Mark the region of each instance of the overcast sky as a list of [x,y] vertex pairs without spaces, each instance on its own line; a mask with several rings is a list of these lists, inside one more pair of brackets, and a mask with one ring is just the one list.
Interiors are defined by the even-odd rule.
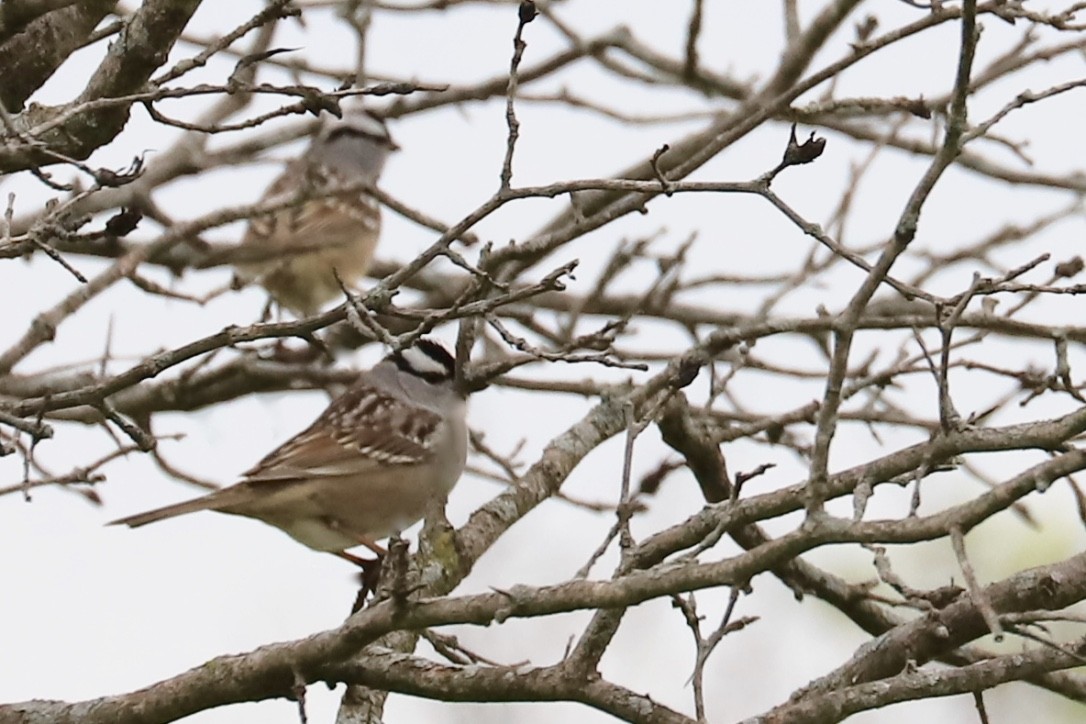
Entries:
[[[38,489],[28,504],[19,495],[0,496],[0,601],[0,701],[48,698],[75,700],[137,689],[221,655],[312,634],[341,624],[355,596],[354,571],[341,560],[303,548],[277,530],[246,519],[205,512],[137,530],[103,527],[110,519],[197,495],[136,453],[107,467],[100,508],[67,491]],[[762,576],[736,612],[763,620],[726,641],[715,655],[706,678],[714,721],[734,721],[779,703],[795,688],[847,659],[867,637],[813,597],[798,603],[777,580]],[[577,257],[583,264],[570,291],[583,292],[620,237],[660,233],[664,248],[698,232],[690,265],[701,273],[763,273],[793,269],[808,247],[800,233],[758,198],[690,195],[652,202],[650,214],[623,219],[547,260],[541,271]],[[447,223],[462,218],[495,191],[505,144],[504,105],[489,101],[412,117],[391,127],[403,150],[389,162],[381,187]],[[265,301],[259,288],[228,294],[203,307],[148,298],[130,285],[118,285],[63,325],[56,339],[19,365],[18,373],[91,362],[103,352],[109,325],[117,370],[155,349],[174,347],[225,327],[255,321]],[[428,82],[468,82],[507,71],[516,18],[511,8],[463,8],[429,16],[377,14],[370,33],[369,71]],[[637,127],[548,105],[521,103],[515,184],[608,176],[706,124],[704,118]],[[172,462],[200,477],[228,485],[262,455],[307,425],[327,402],[318,392],[251,396],[202,413],[156,415],[156,433],[184,435],[161,446]],[[524,518],[489,552],[458,592],[562,581],[572,575],[610,527],[613,518],[551,501]],[[683,712],[693,712],[687,679],[694,645],[666,600],[633,608],[604,662],[604,674]],[[918,244],[939,249],[1052,207],[1052,198],[951,172],[925,211]],[[703,64],[739,79],[768,75],[779,57],[782,34],[779,3],[709,3],[700,47]],[[952,24],[844,74],[836,92],[854,96],[941,95],[952,86],[958,29]],[[986,577],[1060,557],[1084,542],[1067,511],[1072,502],[1065,489],[1029,501],[1045,537],[1009,516],[970,537]],[[490,388],[471,400],[471,422],[496,449],[509,450],[525,439],[524,462],[582,415],[591,402]],[[627,0],[562,2],[559,13],[587,37],[625,23],[641,41],[680,57],[690,4]],[[573,614],[454,632],[493,660],[553,664],[589,616]],[[0,261],[1,347],[17,339],[29,321],[77,283],[40,253],[31,262]],[[1081,94],[1008,119],[1003,134],[1028,138],[1036,167],[1058,173],[1082,167]],[[386,721],[603,722],[610,718],[578,705],[447,705],[394,695],[386,708]],[[596,66],[581,62],[533,93],[565,87],[609,105],[647,114],[703,111],[713,106],[690,92],[657,90],[603,76]],[[180,219],[257,199],[293,148],[274,154],[268,163],[175,185],[156,200]],[[831,134],[825,156],[813,165],[789,169],[773,187],[808,218],[824,223],[840,196],[849,168],[864,152]],[[888,234],[925,161],[888,153],[858,201],[847,241],[874,241]],[[283,22],[273,45],[294,48],[318,65],[347,68],[356,52],[354,37],[316,11],[303,26]],[[698,172],[697,180],[747,180],[771,168],[780,157],[788,128],[775,124],[756,132]],[[565,490],[584,499],[615,500],[622,442],[616,438],[595,451],[573,474]],[[479,236],[500,243],[525,237],[563,210],[566,199],[514,204],[479,224]],[[101,429],[65,426],[37,454],[58,472],[88,462],[110,446]],[[127,166],[134,153],[166,148],[172,138],[136,107],[126,132],[92,159],[99,165]],[[858,722],[904,722],[974,716],[971,699],[962,697],[910,704],[854,718]],[[681,520],[703,505],[695,486],[674,484],[634,524],[642,534]],[[196,724],[299,721],[293,703],[274,701],[210,711],[185,719]],[[387,212],[379,258],[406,261],[434,240],[432,234]],[[844,270],[835,283],[785,299],[778,314],[809,314],[818,303],[839,310],[859,277]],[[200,37],[224,32],[251,15],[256,2],[206,3],[196,15],[191,31]],[[946,584],[945,570],[929,564],[953,558],[940,546],[922,546],[900,559],[901,572],[930,586]],[[447,514],[456,525],[499,490],[497,484],[466,475],[451,496]],[[998,261],[1012,267],[1042,250],[1080,251],[1080,218]],[[834,469],[916,440],[914,433],[890,434],[835,450]],[[46,103],[69,99],[101,49],[63,68],[37,99]],[[819,551],[811,559],[855,580],[871,577],[870,556]],[[1,188],[16,195],[15,215],[31,212],[53,193],[22,174]],[[564,43],[546,22],[527,27],[525,64],[544,58]],[[307,694],[310,722],[332,722],[340,693],[313,685]],[[230,281],[226,270],[176,280],[156,269],[147,275],[195,293]],[[975,118],[991,114],[1030,83],[1019,78],[1017,85],[998,85],[978,98]],[[1006,687],[990,695],[1003,716],[1038,706],[1023,687]],[[991,59],[1013,42],[1016,30],[988,19],[980,55]],[[638,442],[634,478],[656,465],[664,450],[654,432]],[[803,462],[782,454],[764,490],[803,479]],[[765,460],[762,449],[740,443],[726,450],[731,470],[750,470]],[[917,16],[905,3],[868,3],[887,29]],[[1081,58],[1046,65],[1037,88],[1082,73]],[[762,409],[772,409],[777,391],[755,379],[741,394]],[[725,310],[751,310],[760,298],[738,289],[733,297],[710,300]],[[227,58],[191,75],[191,83],[225,78],[235,61]],[[563,367],[549,374],[619,379],[632,373]],[[965,288],[969,273],[959,271],[931,283],[937,293]],[[12,456],[0,461],[0,486],[21,480],[21,463]],[[852,36],[848,23],[814,69],[838,57]],[[966,413],[996,393],[961,385]],[[810,341],[781,341],[780,357],[815,354]],[[382,354],[372,346],[338,363],[366,368]],[[714,619],[727,591],[701,594],[698,605]],[[1050,364],[1050,351],[1016,346],[1008,353]],[[244,227],[236,224],[207,234],[214,240],[237,241]],[[888,493],[877,504],[899,516],[904,494]],[[646,325],[636,339],[642,349],[663,343]],[[88,276],[107,264],[79,257],[73,261]],[[619,286],[633,291],[646,282],[635,274]],[[1014,555],[993,542],[1015,535]],[[595,571],[606,576],[616,560],[607,556]],[[181,43],[172,56],[193,54],[193,46]],[[451,341],[454,327],[437,332]]]

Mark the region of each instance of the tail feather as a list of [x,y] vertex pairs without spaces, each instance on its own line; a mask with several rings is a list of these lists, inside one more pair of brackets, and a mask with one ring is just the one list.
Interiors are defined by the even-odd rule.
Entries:
[[162,520],[198,511],[218,508],[222,501],[215,494],[171,505],[112,521],[106,525],[125,525],[134,528]]

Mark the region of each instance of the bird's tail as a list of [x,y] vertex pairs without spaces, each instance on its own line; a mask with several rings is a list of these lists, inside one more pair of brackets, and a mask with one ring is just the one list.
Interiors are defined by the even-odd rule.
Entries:
[[106,525],[125,525],[134,528],[162,520],[198,511],[218,508],[222,501],[217,495],[214,494],[167,506],[142,513],[111,521]]

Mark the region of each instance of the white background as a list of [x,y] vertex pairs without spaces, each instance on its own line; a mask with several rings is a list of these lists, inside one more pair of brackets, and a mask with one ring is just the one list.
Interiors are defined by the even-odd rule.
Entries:
[[[28,504],[15,494],[0,498],[0,701],[48,698],[75,700],[138,689],[220,655],[311,634],[340,624],[354,597],[353,571],[338,559],[305,549],[274,529],[247,520],[206,513],[135,530],[102,527],[109,519],[190,497],[197,491],[165,478],[148,460],[136,453],[108,467],[100,508],[67,491],[37,490]],[[781,703],[795,687],[843,662],[867,638],[829,607],[811,598],[798,603],[778,581],[763,575],[736,611],[762,620],[724,641],[705,674],[711,721],[733,721]],[[540,274],[574,257],[583,261],[573,292],[589,291],[596,271],[620,238],[660,232],[664,251],[698,231],[691,268],[702,273],[761,273],[794,269],[809,242],[759,198],[698,195],[653,201],[649,216],[634,215],[578,241],[541,265]],[[381,184],[389,193],[448,223],[465,216],[495,190],[506,137],[501,100],[413,116],[391,128],[403,151],[392,159]],[[92,360],[102,352],[110,323],[115,371],[146,355],[257,317],[265,299],[258,288],[226,295],[203,307],[149,298],[124,283],[94,300],[16,370],[25,373]],[[377,14],[370,34],[369,71],[424,81],[462,83],[505,73],[517,13],[512,7],[458,9],[426,16]],[[522,103],[514,184],[607,176],[704,125],[704,120],[636,127],[546,104]],[[156,432],[186,435],[161,445],[172,463],[223,485],[310,421],[326,404],[320,393],[253,396],[204,412],[156,415]],[[531,513],[487,554],[457,593],[564,580],[579,567],[613,521],[554,501]],[[665,600],[632,609],[602,665],[605,676],[691,714],[692,642],[679,616]],[[1016,189],[952,169],[923,212],[917,248],[963,245],[1008,222],[1026,220],[1070,198]],[[969,549],[983,581],[1065,556],[1084,543],[1066,486],[1029,501],[1040,530],[1009,515],[970,534]],[[779,58],[783,28],[778,4],[708,2],[700,51],[704,65],[737,78],[768,77]],[[959,28],[951,23],[844,73],[837,94],[886,96],[946,93],[953,79]],[[521,459],[530,463],[546,441],[579,419],[591,402],[490,389],[472,399],[471,422],[500,451],[527,440]],[[560,4],[561,16],[589,38],[621,22],[659,51],[681,58],[689,4],[597,0]],[[1082,95],[1070,95],[1011,116],[1000,132],[1028,139],[1038,168],[1059,173],[1082,167]],[[554,663],[588,616],[567,615],[455,632],[462,640],[500,662]],[[76,287],[74,278],[39,254],[30,262],[0,263],[1,343],[11,344],[33,316]],[[925,162],[892,151],[881,158],[858,198],[846,241],[870,243],[888,235]],[[449,705],[393,695],[386,709],[386,721],[607,722],[609,717],[577,705]],[[832,133],[818,163],[785,171],[773,188],[811,220],[825,222],[862,150]],[[584,60],[533,92],[565,87],[629,112],[674,113],[715,108],[691,92],[656,90],[607,78]],[[178,219],[192,218],[213,208],[255,201],[279,168],[273,162],[177,184],[155,199]],[[308,13],[306,27],[283,22],[273,45],[296,48],[318,66],[349,67],[356,51],[353,37],[327,15]],[[696,173],[696,180],[747,180],[776,165],[788,128],[773,124],[751,135]],[[566,491],[595,501],[617,498],[622,441],[612,439],[576,469]],[[564,208],[565,200],[514,203],[478,226],[478,234],[499,244],[526,237]],[[99,429],[58,425],[58,436],[38,446],[38,456],[59,472],[104,454],[110,443]],[[1000,721],[1072,719],[1077,714],[1022,685],[986,695]],[[897,571],[915,586],[939,586],[961,578],[946,547],[926,544],[896,556]],[[136,109],[125,133],[91,160],[124,167],[135,153],[168,147],[172,136]],[[754,484],[759,492],[803,479],[804,466],[789,454],[738,444],[724,449],[733,472],[773,461],[779,466]],[[855,718],[857,723],[974,720],[971,698],[960,697],[895,707]],[[1027,87],[1042,88],[1082,72],[1081,58],[1045,65],[1043,75],[991,87],[971,106],[970,118],[984,118]],[[696,485],[673,479],[634,526],[642,536],[700,509]],[[1049,250],[1059,260],[1081,251],[1082,218],[1057,226],[1027,247],[1010,247],[998,261],[1010,268]],[[818,385],[788,389],[752,374],[737,394],[757,410],[787,409],[821,394]],[[828,285],[786,298],[778,313],[809,315],[817,304],[838,310],[860,277],[843,271]],[[186,722],[297,722],[294,703],[274,701],[209,711]],[[434,237],[386,211],[380,258],[407,261]],[[915,435],[889,432],[881,441],[856,433],[834,449],[834,470],[916,441]],[[191,26],[200,37],[225,32],[254,12],[255,3],[205,3]],[[61,70],[36,100],[63,102],[81,86],[100,51],[92,48]],[[450,499],[448,515],[456,525],[498,490],[495,484],[466,475]],[[868,554],[823,550],[809,558],[856,582],[873,577]],[[526,28],[526,66],[547,57],[564,43],[542,20]],[[1011,388],[961,378],[955,389],[964,415]],[[2,186],[16,196],[16,215],[32,212],[51,193],[21,175]],[[188,292],[210,289],[229,280],[227,270],[175,279],[156,269],[145,273]],[[1011,43],[1019,30],[987,19],[979,57],[991,59]],[[933,506],[975,493],[975,484],[960,476],[928,487],[926,503]],[[307,692],[310,722],[332,722],[339,695],[315,684]],[[726,310],[749,311],[760,298],[742,289],[694,300]],[[866,3],[887,28],[921,16],[903,3]],[[782,338],[758,348],[783,360],[816,353],[809,341]],[[1051,365],[1050,349],[1007,343],[1003,361]],[[635,477],[653,467],[664,452],[651,429],[638,444]],[[956,269],[930,284],[940,294],[966,288],[972,270]],[[637,348],[670,347],[678,338],[642,324]],[[876,496],[879,513],[900,516],[908,509],[903,493]],[[710,624],[717,619],[727,591],[703,594],[698,603]],[[813,69],[839,58],[852,34],[848,22]],[[188,77],[187,82],[222,80],[234,63],[226,59]],[[583,367],[532,371],[574,378],[626,376]],[[918,383],[915,405],[932,417],[937,407],[930,386]],[[0,486],[22,479],[18,460],[0,459]],[[623,280],[623,289],[642,289],[653,270],[646,264]],[[1023,419],[1052,414],[1060,405],[1042,399],[1025,410]],[[88,276],[106,267],[104,262],[74,256],[71,261]],[[341,363],[370,366],[380,352],[371,348]],[[236,242],[243,227],[235,224],[207,237]],[[606,557],[595,572],[605,576],[615,561]],[[191,45],[179,44],[173,58],[193,53]],[[133,238],[149,237],[154,226],[146,223]],[[861,335],[861,351],[879,340]],[[1041,459],[1020,454],[1010,464]],[[1007,164],[1013,157],[985,148]]]

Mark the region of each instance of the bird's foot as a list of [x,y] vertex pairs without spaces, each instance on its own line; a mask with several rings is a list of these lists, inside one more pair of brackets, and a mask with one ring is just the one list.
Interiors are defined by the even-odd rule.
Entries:
[[360,589],[351,610],[352,615],[362,608],[368,595],[375,592],[380,581],[384,557],[369,559],[359,557],[341,550],[335,554],[361,568],[359,573]]

